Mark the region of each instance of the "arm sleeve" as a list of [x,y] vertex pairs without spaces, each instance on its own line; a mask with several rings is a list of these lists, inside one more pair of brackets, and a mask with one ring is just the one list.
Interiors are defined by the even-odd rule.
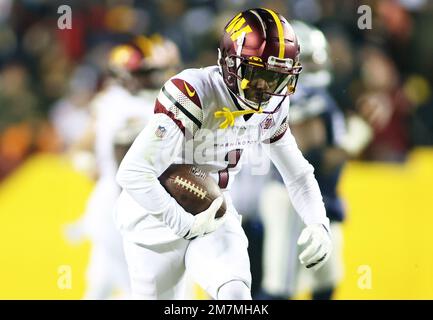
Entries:
[[166,191],[159,182],[158,178],[174,160],[177,155],[181,152],[184,135],[174,121],[164,114],[160,113],[153,115],[148,124],[139,135],[134,142],[122,161],[117,174],[117,181],[124,190],[141,206],[149,213],[153,215],[166,224],[178,235],[182,237],[186,235],[192,225],[194,218],[191,214],[187,213]]
[[295,140],[289,129],[287,121],[283,121],[283,123],[277,130],[268,142],[263,144],[264,149],[278,170],[283,179],[287,189],[292,203],[295,209],[305,224],[308,225],[317,223],[322,224],[329,230],[329,220],[327,217],[321,193],[317,182],[314,176],[314,169],[303,156],[298,148]]
[[194,221],[194,216],[184,210],[166,191],[157,178],[169,167],[182,150],[183,142],[194,134],[201,126],[203,119],[203,114],[199,97],[194,87],[185,80],[177,78],[172,78],[165,83],[156,100],[154,114],[146,127],[137,138],[125,156],[119,168],[117,175],[117,181],[132,198],[149,213],[165,223],[179,236],[184,237],[189,231]]

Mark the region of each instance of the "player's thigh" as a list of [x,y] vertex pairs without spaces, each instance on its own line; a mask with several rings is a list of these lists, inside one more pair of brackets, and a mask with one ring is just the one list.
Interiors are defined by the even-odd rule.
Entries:
[[188,245],[188,240],[180,239],[165,244],[149,245],[138,244],[125,240],[124,245],[125,255],[128,266],[129,275],[131,283],[131,289],[133,298],[142,299],[183,299],[183,294],[182,290],[185,267],[184,261],[185,255],[185,251]]
[[249,287],[251,287],[251,278],[249,257],[247,251],[248,245],[248,241],[241,226],[239,215],[229,212],[227,218],[224,224],[214,232],[191,241],[186,253],[185,260],[187,271],[196,282],[214,298],[216,298],[218,290],[222,285],[230,281],[239,280],[243,282]]

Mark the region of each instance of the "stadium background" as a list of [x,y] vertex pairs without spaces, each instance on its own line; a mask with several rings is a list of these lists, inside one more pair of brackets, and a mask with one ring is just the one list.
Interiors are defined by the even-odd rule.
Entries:
[[[205,0],[159,1],[16,1],[0,0],[0,7],[0,253],[0,299],[81,299],[84,289],[84,273],[91,244],[87,242],[77,247],[68,244],[63,234],[65,225],[81,215],[94,182],[74,169],[62,152],[65,148],[52,123],[52,111],[58,101],[73,94],[87,100],[96,89],[102,60],[109,46],[124,41],[133,33],[151,34],[157,32],[173,39],[179,46],[185,67],[215,64],[217,40],[224,21],[240,9],[257,6],[270,7],[288,17],[304,20],[322,28],[330,41],[334,70],[334,80],[331,91],[344,109],[351,109],[364,94],[377,94],[369,91],[369,75],[366,70],[373,71],[367,61],[376,61],[375,69],[388,74],[395,83],[393,88],[381,88],[382,94],[389,95],[393,112],[388,126],[376,132],[375,139],[363,155],[346,166],[339,188],[348,206],[348,218],[344,227],[344,246],[345,278],[337,292],[337,299],[433,299],[433,234],[430,229],[433,224],[432,193],[433,169],[433,99],[431,93],[433,78],[433,18],[433,4],[424,0],[318,1],[209,1]],[[58,30],[57,25],[57,8],[64,3],[72,6],[72,30]],[[372,7],[373,21],[372,30],[359,30],[357,23],[359,16],[357,9],[362,3]],[[63,286],[65,273],[69,276],[69,285]]]

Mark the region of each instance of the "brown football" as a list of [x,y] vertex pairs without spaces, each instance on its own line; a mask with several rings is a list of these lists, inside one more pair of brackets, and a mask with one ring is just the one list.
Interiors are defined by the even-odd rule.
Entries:
[[[161,184],[172,197],[188,212],[195,215],[208,209],[211,203],[222,194],[221,190],[215,180],[204,170],[194,165],[177,164],[173,164],[158,178]],[[216,214],[216,217],[220,217],[224,215],[226,211],[226,204],[224,200],[220,208]]]

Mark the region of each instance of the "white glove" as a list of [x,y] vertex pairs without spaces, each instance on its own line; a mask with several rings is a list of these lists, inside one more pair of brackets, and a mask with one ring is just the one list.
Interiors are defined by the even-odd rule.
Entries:
[[332,251],[332,244],[329,233],[325,227],[321,224],[313,224],[306,227],[302,232],[298,240],[298,245],[303,246],[308,244],[299,256],[299,259],[302,265],[305,265],[308,269],[316,270],[323,266],[328,259]]
[[220,196],[212,202],[208,209],[194,216],[194,221],[190,230],[185,237],[185,239],[191,240],[197,237],[200,237],[206,234],[214,231],[224,223],[226,214],[219,218],[214,218],[217,212],[221,206],[223,202],[223,196]]

